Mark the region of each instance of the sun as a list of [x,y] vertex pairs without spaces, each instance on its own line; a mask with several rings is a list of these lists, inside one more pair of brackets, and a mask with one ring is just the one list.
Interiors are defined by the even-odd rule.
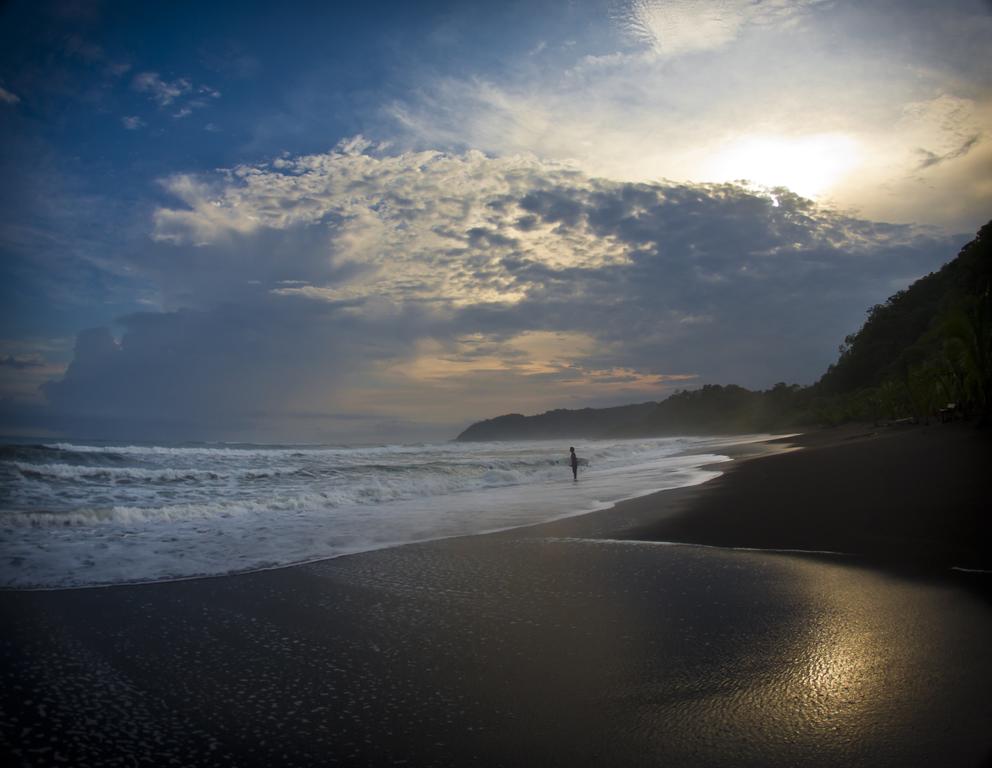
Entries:
[[707,175],[710,180],[721,182],[744,180],[765,187],[786,187],[800,195],[813,199],[823,195],[840,182],[860,164],[861,152],[858,142],[846,134],[824,133],[795,137],[776,135],[748,135],[735,138],[717,150],[708,164]]

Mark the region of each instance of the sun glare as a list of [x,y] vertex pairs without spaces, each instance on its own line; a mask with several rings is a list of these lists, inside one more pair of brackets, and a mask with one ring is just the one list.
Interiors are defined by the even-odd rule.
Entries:
[[719,149],[709,164],[708,175],[714,181],[731,181],[744,180],[766,187],[783,186],[805,197],[814,198],[823,195],[850,173],[860,162],[860,147],[854,139],[842,134],[816,134],[802,137],[791,137],[768,135],[750,135],[733,140]]

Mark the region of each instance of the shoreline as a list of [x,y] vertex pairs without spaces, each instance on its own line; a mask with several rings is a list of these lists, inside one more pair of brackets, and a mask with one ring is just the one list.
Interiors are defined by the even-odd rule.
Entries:
[[[713,449],[730,460],[701,465],[699,469],[717,471],[720,475],[692,485],[649,491],[612,502],[604,502],[604,507],[527,524],[470,533],[385,544],[379,547],[300,561],[232,572],[124,582],[57,586],[0,587],[0,593],[76,591],[218,579],[297,568],[404,547],[476,537],[531,535],[567,538],[612,539],[774,554],[841,556],[853,563],[873,565],[905,574],[916,574],[938,578],[955,572],[979,577],[992,573],[992,522],[977,526],[975,539],[986,547],[979,560],[961,563],[919,556],[919,552],[886,551],[882,557],[877,549],[859,547],[857,538],[833,535],[832,540],[848,544],[847,548],[822,548],[817,544],[819,532],[795,525],[784,540],[781,530],[766,530],[774,521],[753,521],[744,527],[724,514],[729,506],[727,483],[738,484],[728,477],[755,460],[765,460],[797,452],[817,452],[814,462],[822,461],[822,453],[869,440],[929,440],[931,435],[951,436],[951,443],[967,440],[973,461],[965,466],[943,466],[943,472],[954,480],[979,478],[980,462],[987,459],[992,467],[992,440],[966,424],[896,427],[857,424],[736,442],[734,436],[726,436],[727,443]],[[980,524],[977,515],[986,498],[992,498],[992,482],[981,482],[968,488],[965,503],[973,506],[971,525]],[[761,496],[783,503],[781,484],[769,483]],[[828,503],[820,502],[819,515],[829,514]],[[919,466],[899,469],[919,476]],[[892,498],[889,503],[894,507],[906,498]],[[790,497],[783,502],[791,507],[798,502]],[[784,472],[776,467],[772,473],[778,472],[780,481]],[[697,455],[685,451],[675,456]],[[755,504],[753,487],[748,489]]]
[[[0,585],[0,593],[24,591],[31,592],[90,589],[219,578],[310,565],[321,561],[353,556],[386,549],[468,536],[482,536],[509,533],[586,515],[609,511],[619,504],[702,484],[713,478],[706,478],[687,486],[665,489],[651,489],[634,492],[629,496],[613,501],[598,502],[594,508],[577,512],[565,510],[545,519],[521,524],[515,524],[467,533],[463,532],[383,543],[367,548],[359,548],[334,554],[324,554],[290,562],[252,566],[237,570],[215,573],[197,573],[185,575],[77,584],[34,584],[20,585],[13,583]],[[707,439],[723,441],[700,453],[687,448],[668,457],[701,457],[707,453],[719,453],[725,460],[696,466],[697,470],[719,472],[736,458],[751,457],[768,454],[780,449],[770,446],[768,442],[784,439],[775,435],[748,435],[711,436]],[[524,494],[529,489],[523,486]]]
[[[992,570],[992,518],[985,510],[992,493],[992,438],[968,424],[960,424],[866,428],[862,426],[816,431],[778,441],[796,449],[768,455],[753,463],[751,456],[729,464],[725,473],[712,481],[689,514],[656,520],[628,533],[630,538],[765,550],[790,549],[805,551],[824,549],[903,570],[935,571],[966,569],[984,573]],[[747,515],[734,513],[736,503],[747,504]]]
[[[801,488],[783,487],[784,499],[767,479],[752,486],[751,475],[840,466],[834,449],[861,463],[866,454],[929,456],[920,432],[903,442],[835,433],[789,438],[764,457],[720,464],[732,470],[704,484],[640,497],[601,511],[508,531],[410,544],[283,568],[217,577],[73,590],[0,592],[0,752],[19,765],[111,765],[126,760],[204,765],[467,765],[792,766],[972,766],[992,758],[989,638],[992,616],[987,600],[947,578],[906,577],[897,569],[854,558],[660,543],[649,539],[727,514],[727,493],[743,505],[744,493],[774,519],[775,504],[802,503]],[[970,435],[950,430],[932,435],[949,452],[946,465],[969,474]],[[804,450],[784,450],[800,440]]]
[[[697,486],[666,490],[617,503],[610,509],[534,527],[552,536],[633,541],[738,552],[834,559],[838,564],[871,568],[894,577],[951,584],[992,603],[992,518],[984,511],[992,492],[992,437],[967,423],[874,427],[859,424],[823,429],[733,447],[730,462],[710,465],[722,474]],[[815,489],[813,474],[823,471],[841,476],[856,466],[862,476],[831,494]],[[885,491],[884,503],[878,503],[878,487],[870,498],[865,498],[863,483],[874,472]],[[889,448],[903,444],[901,464],[892,464]],[[732,510],[746,505],[754,514],[744,520]],[[915,536],[900,537],[900,526],[911,525]],[[947,500],[934,490],[956,488]],[[803,517],[791,511],[807,506],[809,513]],[[910,481],[893,485],[894,478]],[[910,516],[901,514],[910,505]]]

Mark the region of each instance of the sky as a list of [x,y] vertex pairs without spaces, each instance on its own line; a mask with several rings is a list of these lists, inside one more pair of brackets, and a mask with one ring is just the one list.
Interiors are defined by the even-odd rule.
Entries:
[[32,2],[0,3],[0,433],[128,440],[217,440],[354,443],[449,439],[473,421],[506,413],[644,402],[710,383],[756,387],[816,381],[871,307],[949,260],[992,215],[992,4],[983,1],[685,0],[363,3]]

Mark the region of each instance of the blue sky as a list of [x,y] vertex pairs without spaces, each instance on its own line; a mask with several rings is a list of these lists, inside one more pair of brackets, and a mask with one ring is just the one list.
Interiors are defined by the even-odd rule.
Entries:
[[679,387],[733,382],[756,387],[816,380],[866,309],[952,257],[992,212],[990,5],[983,2],[679,1],[610,2],[284,4],[7,3],[0,10],[0,292],[0,431],[138,439],[399,440],[448,437],[470,421],[502,413],[659,399]]

